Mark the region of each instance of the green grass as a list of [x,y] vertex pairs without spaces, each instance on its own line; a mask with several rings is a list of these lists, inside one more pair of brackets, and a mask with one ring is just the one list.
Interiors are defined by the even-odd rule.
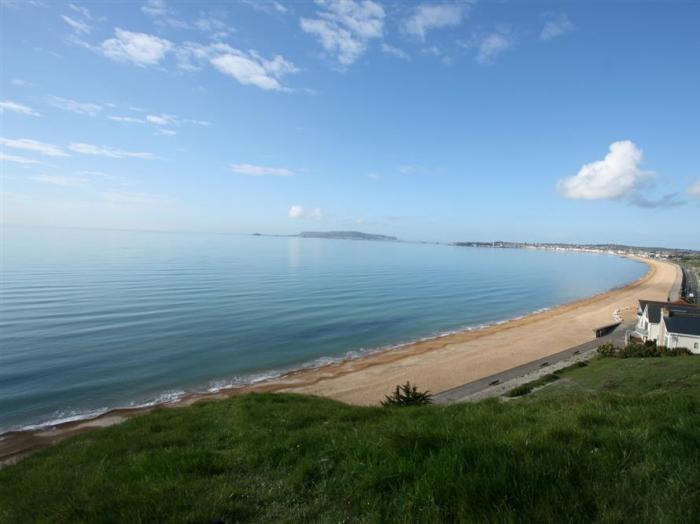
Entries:
[[164,409],[110,428],[88,433],[36,454],[0,471],[0,522],[354,522],[700,522],[700,358],[661,358],[653,359],[596,359],[587,367],[570,370],[557,381],[533,394],[505,403],[492,400],[474,404],[401,408],[361,408],[316,398],[290,395],[252,395],[180,409]]

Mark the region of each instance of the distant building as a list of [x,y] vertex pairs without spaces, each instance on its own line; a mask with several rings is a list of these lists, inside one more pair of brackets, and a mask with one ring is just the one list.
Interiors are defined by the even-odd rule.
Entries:
[[639,339],[644,342],[653,341],[660,345],[672,348],[684,347],[695,353],[700,353],[700,306],[689,304],[640,300],[638,308],[638,320],[633,331],[627,332],[627,339]]

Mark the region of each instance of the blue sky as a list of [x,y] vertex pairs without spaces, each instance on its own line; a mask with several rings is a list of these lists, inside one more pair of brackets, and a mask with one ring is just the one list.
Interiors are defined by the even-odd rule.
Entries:
[[291,233],[303,230],[355,229],[421,240],[490,240],[604,242],[700,248],[700,2],[391,2],[355,1],[261,2],[72,2],[2,0],[2,93],[0,97],[3,222],[17,224],[193,231]]

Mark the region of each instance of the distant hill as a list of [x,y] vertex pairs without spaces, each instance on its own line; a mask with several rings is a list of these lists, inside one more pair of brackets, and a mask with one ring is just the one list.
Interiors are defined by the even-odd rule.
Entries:
[[311,238],[339,239],[354,240],[392,241],[397,241],[396,237],[384,235],[371,234],[355,231],[338,231],[316,232],[312,231],[310,232],[302,232],[297,235],[298,237]]

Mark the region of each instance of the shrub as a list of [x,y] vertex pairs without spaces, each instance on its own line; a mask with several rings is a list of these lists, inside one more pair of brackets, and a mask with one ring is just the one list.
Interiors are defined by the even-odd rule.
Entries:
[[578,366],[573,365],[566,368],[564,368],[556,372],[545,375],[533,381],[516,387],[506,393],[506,396],[511,397],[516,397],[528,394],[535,388],[540,387],[560,379],[559,373],[561,373]]
[[387,395],[385,400],[381,402],[383,406],[398,406],[402,407],[406,406],[423,405],[432,403],[432,396],[429,391],[420,392],[415,385],[413,387],[408,381],[403,385],[397,385],[394,392],[390,395]]
[[670,348],[663,346],[657,346],[655,342],[651,341],[644,342],[646,343],[631,342],[621,348],[617,348],[609,343],[604,344],[598,347],[597,352],[601,357],[632,358],[645,358],[666,357],[689,356],[693,354],[686,348]]
[[597,349],[597,353],[601,356],[606,357],[612,357],[616,356],[617,350],[613,344],[609,343],[601,344]]
[[530,393],[533,389],[532,383],[526,383],[528,384],[523,384],[512,389],[507,392],[506,396],[511,398],[525,395]]

